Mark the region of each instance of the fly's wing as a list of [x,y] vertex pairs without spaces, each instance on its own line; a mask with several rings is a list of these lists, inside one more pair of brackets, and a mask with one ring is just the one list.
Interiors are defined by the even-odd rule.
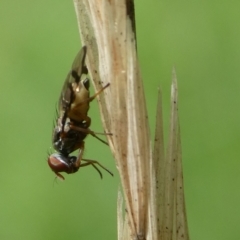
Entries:
[[87,51],[87,47],[83,46],[81,50],[78,53],[73,62],[71,71],[68,74],[63,86],[60,96],[58,105],[59,113],[61,114],[65,114],[72,102],[74,97],[72,87],[72,83],[74,82],[78,84],[80,81],[83,74],[87,74],[88,72],[87,68],[85,65],[85,60]]
[[80,50],[75,58],[73,63],[72,66],[72,72],[71,70],[72,75],[75,79],[76,82],[79,83],[80,79],[78,79],[78,77],[81,78],[82,73],[83,74],[87,74],[88,72],[88,70],[86,66],[85,65],[85,60],[87,51],[87,47],[85,46],[83,46],[81,50]]

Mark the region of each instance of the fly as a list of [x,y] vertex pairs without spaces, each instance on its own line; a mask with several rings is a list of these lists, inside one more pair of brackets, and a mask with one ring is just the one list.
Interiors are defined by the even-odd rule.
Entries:
[[[68,74],[63,86],[58,103],[58,117],[55,124],[52,141],[54,149],[58,152],[48,156],[48,163],[53,172],[61,179],[65,179],[59,172],[65,172],[69,174],[77,172],[80,167],[91,165],[96,169],[102,179],[102,174],[97,165],[105,170],[112,175],[113,174],[96,160],[83,159],[84,145],[85,145],[84,140],[88,134],[89,134],[96,138],[108,146],[108,143],[97,136],[96,134],[101,134],[108,135],[104,133],[96,133],[89,129],[91,122],[91,118],[88,116],[89,104],[93,100],[111,84],[107,84],[91,97],[89,92],[90,82],[88,78],[84,78],[84,75],[88,74],[88,70],[85,64],[87,49],[85,45],[77,55],[72,65],[72,69]],[[80,150],[79,151],[77,156],[71,156],[69,155],[76,150]]]

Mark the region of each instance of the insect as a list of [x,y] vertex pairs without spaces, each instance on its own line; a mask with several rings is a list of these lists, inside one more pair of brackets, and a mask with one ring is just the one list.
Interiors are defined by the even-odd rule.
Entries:
[[[88,134],[89,134],[96,138],[107,145],[109,144],[95,134],[100,134],[109,135],[106,133],[96,133],[89,129],[91,123],[91,119],[88,115],[89,103],[93,100],[110,85],[108,84],[103,87],[96,93],[90,97],[89,89],[90,85],[89,79],[83,77],[89,72],[85,65],[85,61],[87,50],[86,46],[84,46],[77,55],[72,65],[72,69],[68,74],[63,86],[58,103],[58,109],[57,113],[58,117],[55,124],[52,141],[54,149],[58,152],[48,156],[48,163],[53,172],[61,179],[64,180],[64,178],[59,172],[64,172],[70,174],[78,171],[80,167],[91,165],[96,169],[102,179],[102,174],[97,165],[113,175],[112,173],[97,161],[82,158],[84,150],[84,140]],[[78,156],[70,156],[71,153],[79,149]]]

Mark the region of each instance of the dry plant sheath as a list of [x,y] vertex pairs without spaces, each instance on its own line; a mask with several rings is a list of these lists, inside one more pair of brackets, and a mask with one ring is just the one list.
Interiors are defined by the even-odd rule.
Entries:
[[[164,210],[170,195],[166,187],[171,186],[170,191],[174,191],[175,188],[167,183],[165,178],[161,175],[165,171],[163,167],[169,165],[166,160],[171,157],[171,147],[168,148],[168,158],[164,159],[163,149],[162,122],[158,119],[156,134],[154,152],[152,153],[149,126],[142,81],[137,58],[134,9],[134,0],[74,0],[74,3],[79,27],[82,44],[87,46],[87,66],[96,91],[109,82],[111,86],[105,90],[98,98],[101,114],[102,121],[106,132],[110,132],[114,135],[108,137],[108,141],[119,171],[124,197],[119,192],[118,213],[118,239],[124,240],[131,239],[157,239],[169,239],[164,237],[165,217],[167,218],[166,214],[174,214]],[[122,212],[122,205],[123,201],[126,209]],[[161,198],[162,204],[158,203]]]

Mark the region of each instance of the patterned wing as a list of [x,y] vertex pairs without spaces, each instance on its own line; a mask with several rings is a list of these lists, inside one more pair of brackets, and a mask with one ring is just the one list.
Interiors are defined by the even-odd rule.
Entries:
[[64,115],[68,110],[72,103],[74,99],[74,96],[72,88],[72,83],[74,83],[74,81],[77,85],[80,81],[83,74],[87,74],[88,72],[87,68],[85,65],[85,60],[87,51],[87,47],[83,46],[81,50],[80,50],[75,58],[74,62],[73,62],[71,71],[68,74],[63,86],[60,96],[58,105],[59,113]]

